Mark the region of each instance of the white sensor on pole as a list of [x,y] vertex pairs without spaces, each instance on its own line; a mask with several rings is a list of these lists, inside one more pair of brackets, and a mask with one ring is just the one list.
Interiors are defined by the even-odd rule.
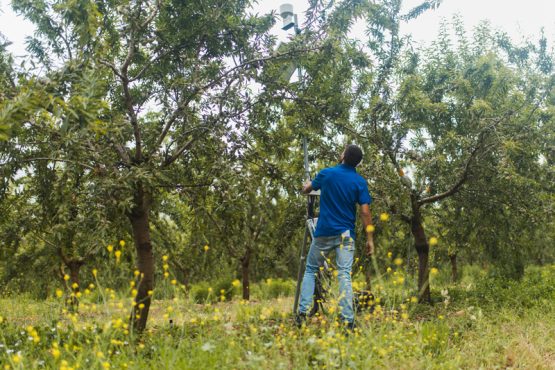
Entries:
[[295,19],[293,9],[293,5],[288,3],[280,5],[280,14],[283,19],[283,24],[282,28],[283,30],[287,30],[295,26]]

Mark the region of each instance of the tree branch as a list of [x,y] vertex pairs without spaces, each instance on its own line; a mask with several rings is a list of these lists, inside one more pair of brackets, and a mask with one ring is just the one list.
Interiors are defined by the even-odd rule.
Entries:
[[426,198],[421,199],[417,201],[418,206],[422,206],[423,204],[432,203],[441,200],[457,193],[461,187],[466,181],[468,178],[471,163],[477,154],[479,149],[481,148],[483,139],[485,135],[485,129],[480,134],[478,142],[472,151],[465,164],[464,168],[458,181],[448,190],[442,193],[437,194]]
[[186,142],[170,157],[165,160],[163,164],[164,167],[169,165],[175,161],[184,151],[188,149],[193,145],[197,138],[196,136],[193,136],[190,140]]
[[195,96],[213,87],[234,72],[240,69],[253,65],[255,65],[298,53],[320,50],[320,46],[311,48],[299,50],[293,50],[280,54],[276,54],[254,59],[248,60],[225,71],[215,79],[204,85],[195,88],[189,95],[185,97],[178,103],[176,108],[168,119],[153,148],[154,151],[160,146],[172,126],[179,117],[180,114]]

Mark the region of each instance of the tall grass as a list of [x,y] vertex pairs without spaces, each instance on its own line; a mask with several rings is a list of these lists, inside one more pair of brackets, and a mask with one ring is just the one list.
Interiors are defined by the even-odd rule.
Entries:
[[[332,284],[327,314],[313,318],[303,329],[296,329],[291,320],[293,281],[267,280],[253,287],[254,303],[240,300],[238,281],[230,281],[220,286],[208,284],[198,290],[211,288],[216,299],[200,299],[193,294],[194,287],[188,290],[173,281],[171,275],[161,281],[157,289],[165,291],[159,298],[155,289],[147,333],[139,337],[130,332],[127,319],[133,305],[134,277],[125,289],[107,286],[99,270],[92,286],[80,287],[80,304],[77,313],[68,309],[66,301],[75,292],[69,287],[61,297],[54,296],[44,301],[35,301],[24,297],[0,299],[0,361],[4,369],[69,368],[103,369],[112,368],[238,369],[369,368],[405,369],[494,368],[555,368],[555,266],[529,268],[521,281],[514,282],[485,278],[471,268],[458,285],[441,280],[442,270],[432,277],[433,291],[436,303],[432,306],[423,306],[414,302],[414,288],[411,277],[404,275],[402,266],[392,261],[389,269],[373,282],[378,308],[372,313],[365,311],[357,314],[358,330],[349,334],[338,321],[336,284]],[[361,277],[354,275],[354,286],[362,287]]]

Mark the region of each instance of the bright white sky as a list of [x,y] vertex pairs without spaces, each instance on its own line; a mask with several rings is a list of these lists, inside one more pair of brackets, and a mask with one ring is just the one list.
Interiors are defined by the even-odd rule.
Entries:
[[[403,34],[411,33],[415,41],[428,43],[434,39],[438,31],[438,26],[442,18],[450,18],[456,13],[461,15],[467,27],[471,29],[483,20],[488,19],[495,28],[501,29],[509,33],[513,39],[519,40],[524,37],[536,39],[542,27],[551,43],[555,40],[555,0],[444,0],[442,5],[436,10],[427,12],[415,20],[403,26]],[[31,24],[13,13],[10,6],[11,0],[0,0],[0,31],[12,44],[9,49],[15,56],[21,56],[25,54],[25,37],[33,33],[33,28]],[[259,0],[257,5],[253,6],[253,11],[262,14],[278,9],[282,1],[278,0]],[[283,0],[294,5],[295,11],[299,16],[301,25],[304,19],[304,12],[308,6],[308,0]],[[420,0],[405,0],[404,7],[409,9],[421,2]],[[285,32],[280,30],[281,22],[277,23],[274,33],[285,36]],[[354,29],[354,33],[362,35],[363,30]]]

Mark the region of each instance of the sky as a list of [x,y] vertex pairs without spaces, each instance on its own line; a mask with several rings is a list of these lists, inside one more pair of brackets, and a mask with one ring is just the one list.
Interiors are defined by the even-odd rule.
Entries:
[[[524,38],[536,39],[543,26],[546,35],[552,43],[555,38],[555,0],[444,0],[438,9],[426,12],[417,19],[403,25],[402,32],[406,34],[412,34],[415,41],[424,45],[430,43],[436,36],[438,32],[438,27],[442,19],[449,19],[455,14],[459,14],[469,30],[476,26],[480,21],[489,20],[492,26],[505,31],[514,39],[518,41]],[[12,44],[9,49],[15,57],[21,57],[25,55],[25,37],[33,33],[33,25],[21,17],[14,14],[11,8],[11,0],[0,0],[0,31]],[[308,6],[308,0],[260,0],[253,7],[252,12],[263,14],[278,9],[281,3],[286,2],[293,4],[295,11],[298,15],[301,25],[304,19],[304,12]],[[285,39],[288,35],[280,29],[282,22],[278,22],[273,32],[281,38]],[[404,8],[409,9],[419,4],[422,0],[404,0]],[[364,29],[356,29],[352,31],[362,37]]]
[[[524,38],[536,39],[543,26],[547,37],[551,40],[555,40],[555,0],[444,0],[439,8],[425,13],[416,19],[404,24],[401,31],[405,34],[412,34],[415,41],[422,44],[429,44],[437,35],[440,22],[444,19],[451,19],[456,13],[461,16],[469,32],[482,21],[489,20],[493,27],[507,32],[513,39],[518,41]],[[304,19],[304,12],[308,6],[308,0],[289,0],[279,1],[263,0],[253,9],[261,14],[279,9],[279,5],[285,2],[292,4],[302,23]],[[403,9],[408,10],[420,4],[423,0],[404,0]],[[365,29],[353,30],[362,36]],[[275,27],[278,32],[281,24]]]

